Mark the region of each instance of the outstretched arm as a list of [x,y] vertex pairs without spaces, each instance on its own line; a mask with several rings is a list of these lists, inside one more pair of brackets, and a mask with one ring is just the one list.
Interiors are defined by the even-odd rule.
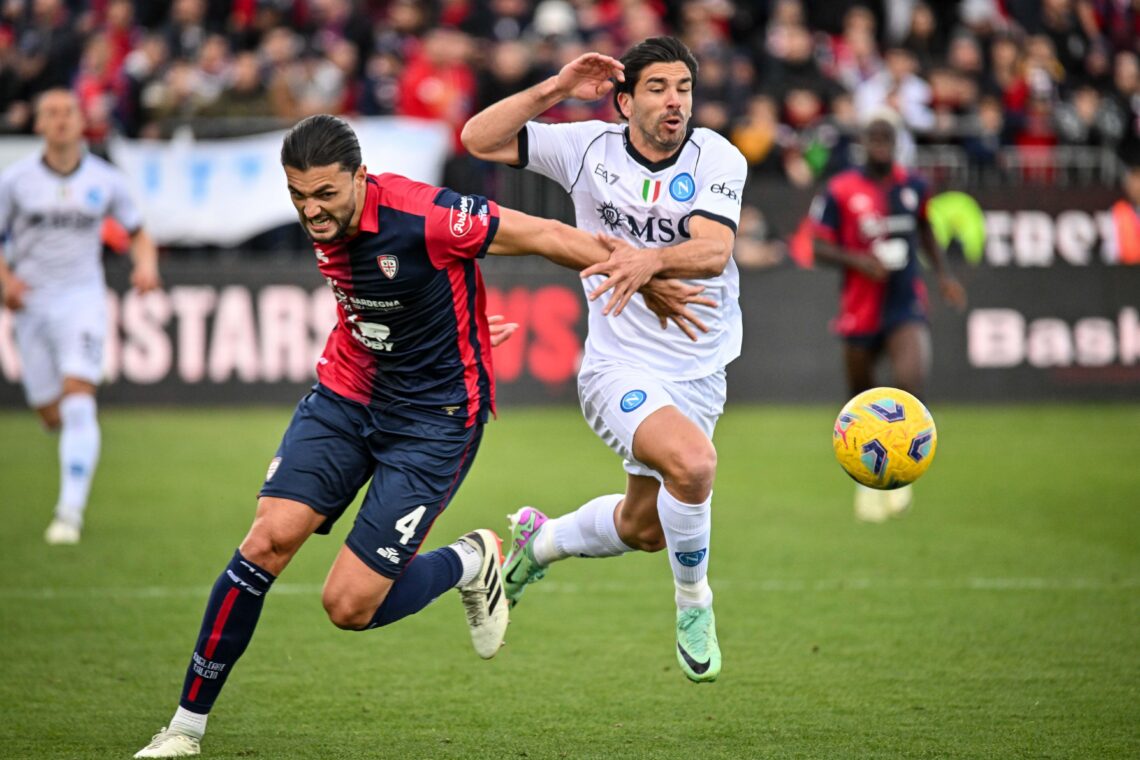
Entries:
[[922,246],[936,273],[940,295],[944,301],[960,311],[965,308],[967,299],[965,289],[950,272],[947,266],[943,251],[937,242],[928,219],[919,218],[919,235]]
[[[610,259],[610,247],[600,238],[557,221],[530,215],[500,206],[500,214],[497,232],[487,251],[491,255],[539,255],[554,263],[580,271],[593,264],[605,262]],[[641,281],[628,295],[643,287],[647,306],[667,325],[666,319],[675,322],[691,339],[695,339],[695,332],[686,323],[705,333],[707,328],[687,307],[694,304],[716,306],[715,302],[700,295],[704,288],[672,280],[665,280],[651,285]],[[630,285],[629,273],[624,273],[616,280],[623,294]],[[612,306],[616,296],[607,307]]]
[[624,80],[623,65],[615,59],[598,53],[587,53],[564,66],[559,74],[525,90],[493,104],[471,118],[462,129],[461,142],[471,154],[480,159],[509,164],[519,163],[518,132],[526,123],[565,99],[595,100],[609,93],[613,87],[612,79]]
[[602,313],[618,315],[633,295],[654,277],[695,279],[716,277],[721,274],[731,257],[735,241],[735,234],[731,228],[720,222],[701,216],[692,216],[689,223],[691,239],[674,246],[638,249],[621,240],[610,238],[603,238],[612,254],[605,262],[594,264],[582,272],[583,277],[599,274],[608,276],[589,296],[590,300],[595,300],[609,290],[613,289],[613,294]]

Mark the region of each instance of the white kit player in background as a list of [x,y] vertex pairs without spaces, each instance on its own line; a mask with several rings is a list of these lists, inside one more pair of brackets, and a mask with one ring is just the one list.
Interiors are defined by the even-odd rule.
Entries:
[[[672,37],[656,37],[636,45],[619,60],[595,53],[583,55],[546,81],[492,105],[466,123],[462,141],[474,156],[537,172],[558,182],[572,197],[578,227],[607,236],[611,260],[582,271],[590,303],[588,336],[578,384],[583,413],[597,434],[625,461],[627,492],[600,496],[555,520],[528,506],[512,515],[512,542],[504,570],[507,595],[515,603],[526,585],[542,577],[550,563],[570,557],[602,557],[667,548],[675,582],[677,657],[683,672],[693,681],[714,681],[722,667],[708,578],[711,500],[717,457],[711,437],[725,400],[725,366],[739,355],[742,335],[738,274],[732,255],[748,163],[737,149],[713,131],[689,128],[697,65],[689,49]],[[716,308],[694,306],[694,321],[706,333],[698,338],[679,321],[680,330],[667,329],[634,292],[652,277],[677,277],[704,285]],[[568,97],[591,101],[612,92],[626,126],[597,121],[551,125],[531,121]]]
[[102,262],[102,227],[105,216],[113,216],[131,233],[132,285],[143,293],[159,286],[156,248],[142,228],[140,213],[127,192],[127,183],[120,171],[102,159],[86,153],[82,142],[83,122],[77,98],[66,89],[44,91],[36,105],[36,130],[44,139],[44,150],[12,165],[0,175],[0,229],[4,237],[0,274],[0,290],[5,308],[11,309],[26,398],[49,430],[59,430],[60,492],[53,519],[44,536],[49,544],[73,544],[79,541],[88,495],[100,449],[100,434],[94,393],[103,376],[103,346],[107,323],[106,287]]

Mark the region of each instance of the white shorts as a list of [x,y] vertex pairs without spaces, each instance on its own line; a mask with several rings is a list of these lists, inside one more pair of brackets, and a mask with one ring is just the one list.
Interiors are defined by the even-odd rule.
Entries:
[[24,308],[13,314],[13,327],[22,367],[22,380],[28,405],[36,409],[49,404],[61,397],[63,377],[72,377],[95,384],[100,383],[103,377],[103,359],[107,320],[106,294],[101,285],[98,289],[85,289],[53,294],[52,300],[30,299]]
[[583,368],[578,380],[580,403],[585,419],[594,431],[609,447],[623,458],[625,471],[630,474],[662,479],[658,473],[634,458],[632,451],[634,436],[638,427],[652,413],[665,406],[675,406],[711,439],[719,416],[723,413],[726,396],[726,374],[723,368],[711,375],[693,380],[671,381],[659,378],[647,371],[632,367],[611,364]]

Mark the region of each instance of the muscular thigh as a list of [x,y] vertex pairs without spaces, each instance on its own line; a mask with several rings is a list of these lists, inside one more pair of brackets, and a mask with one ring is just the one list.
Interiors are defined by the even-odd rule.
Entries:
[[471,467],[481,440],[482,427],[445,426],[407,420],[399,430],[379,430],[370,437],[370,446],[376,464],[359,512],[346,541],[347,548],[375,573],[388,578],[397,578],[418,552],[433,523],[448,505]]
[[584,372],[578,381],[582,412],[592,429],[612,450],[623,458],[626,472],[630,475],[655,478],[659,475],[651,465],[639,460],[635,454],[635,438],[640,427],[658,411],[667,407],[674,407],[710,440],[718,419],[723,412],[726,393],[725,374],[722,370],[704,378],[684,381],[671,381],[660,379],[642,369],[623,367],[612,367],[601,371]]

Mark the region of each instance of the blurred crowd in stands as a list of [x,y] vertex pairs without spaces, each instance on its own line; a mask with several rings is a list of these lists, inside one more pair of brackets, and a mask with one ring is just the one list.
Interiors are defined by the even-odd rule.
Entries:
[[[643,37],[676,33],[695,51],[701,64],[694,111],[696,124],[722,132],[742,150],[757,175],[779,177],[804,187],[846,165],[855,128],[869,113],[888,104],[899,113],[919,144],[956,145],[974,167],[993,166],[1004,147],[1103,146],[1130,158],[1140,154],[1140,0],[754,0],[310,0],[0,0],[0,123],[7,134],[31,132],[31,105],[37,92],[58,85],[76,89],[87,116],[89,141],[96,147],[111,134],[163,138],[187,123],[204,137],[277,127],[318,111],[358,116],[397,114],[443,119],[458,130],[475,111],[550,74],[585,50],[616,54]],[[547,114],[548,120],[613,119],[612,105],[607,101],[565,104]]]

